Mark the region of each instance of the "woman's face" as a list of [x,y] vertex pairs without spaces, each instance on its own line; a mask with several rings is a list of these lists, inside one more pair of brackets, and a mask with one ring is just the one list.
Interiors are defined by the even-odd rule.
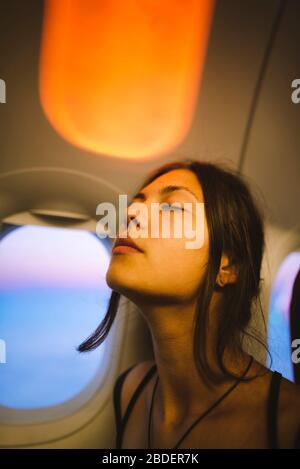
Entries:
[[[143,203],[148,215],[148,232],[147,237],[137,237],[131,234],[130,226],[122,232],[131,237],[137,246],[141,248],[144,252],[113,252],[106,276],[106,280],[109,287],[134,301],[140,298],[156,300],[160,303],[164,301],[178,303],[193,300],[197,295],[197,291],[203,278],[208,260],[208,250],[209,244],[206,217],[201,217],[200,223],[204,223],[204,240],[202,246],[191,249],[186,248],[187,244],[195,239],[186,237],[184,231],[180,238],[174,237],[174,211],[166,208],[170,216],[170,237],[162,237],[162,218],[164,210],[156,211],[158,218],[151,215],[151,206],[152,202],[169,204],[179,203],[183,209],[183,203],[190,203],[186,211],[177,208],[175,212],[180,212],[183,220],[184,213],[194,231],[196,227],[196,202],[204,202],[202,190],[197,178],[193,172],[187,169],[176,169],[163,174],[140,190],[141,196],[132,199],[132,203],[136,202]],[[133,212],[141,230],[146,234],[146,219],[137,212]],[[159,192],[167,186],[184,186],[190,191],[182,189],[163,193]],[[151,237],[151,226],[156,228],[159,221],[159,237]],[[134,207],[131,204],[128,208],[130,216],[130,209]]]

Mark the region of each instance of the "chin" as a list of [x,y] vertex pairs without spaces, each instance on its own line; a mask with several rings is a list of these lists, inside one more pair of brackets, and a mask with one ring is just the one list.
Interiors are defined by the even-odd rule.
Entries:
[[118,275],[111,271],[113,270],[109,269],[107,272],[106,277],[106,282],[109,287],[110,288],[114,290],[118,291],[118,288],[117,288],[119,284],[118,279]]
[[121,269],[117,269],[109,268],[106,275],[106,282],[109,287],[110,288],[120,293],[126,295],[126,292],[131,291],[133,287],[133,283],[134,282],[130,281],[129,275],[124,273],[125,272],[120,272]]

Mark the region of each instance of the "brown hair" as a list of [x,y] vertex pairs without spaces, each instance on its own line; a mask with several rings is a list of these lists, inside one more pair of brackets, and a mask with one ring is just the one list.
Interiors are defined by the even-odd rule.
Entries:
[[[216,383],[220,382],[219,375],[215,374],[208,364],[206,352],[206,330],[209,307],[213,292],[216,288],[216,279],[219,269],[222,252],[226,252],[230,257],[230,262],[238,265],[238,278],[234,284],[227,284],[221,289],[224,293],[222,311],[227,311],[218,322],[216,349],[217,362],[224,375],[229,378],[237,377],[224,367],[223,358],[225,349],[229,348],[237,353],[243,351],[243,341],[246,335],[259,342],[270,356],[268,348],[264,340],[256,330],[247,330],[252,316],[252,307],[259,303],[266,332],[266,325],[259,296],[261,283],[260,273],[263,253],[265,244],[262,213],[255,202],[247,183],[241,175],[224,165],[186,159],[165,164],[153,172],[144,182],[141,188],[146,186],[161,175],[176,169],[189,169],[196,175],[202,188],[209,235],[209,258],[204,279],[199,289],[194,337],[194,357],[199,371],[207,383]],[[107,313],[96,331],[78,347],[78,351],[83,352],[96,348],[104,341],[112,325],[117,312],[120,296],[118,292],[112,291]]]

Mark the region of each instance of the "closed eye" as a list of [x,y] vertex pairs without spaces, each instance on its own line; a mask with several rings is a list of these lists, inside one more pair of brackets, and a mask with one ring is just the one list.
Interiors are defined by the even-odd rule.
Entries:
[[178,206],[178,204],[171,204],[164,203],[160,204],[160,206],[162,209],[168,208],[166,209],[174,209],[183,211],[186,209],[183,207]]

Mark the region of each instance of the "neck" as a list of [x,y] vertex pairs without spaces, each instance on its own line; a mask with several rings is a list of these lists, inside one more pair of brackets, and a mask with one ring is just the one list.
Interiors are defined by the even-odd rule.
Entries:
[[[159,409],[160,419],[163,424],[175,427],[185,420],[187,416],[198,415],[213,403],[234,382],[226,380],[216,386],[208,387],[208,386],[196,367],[193,354],[193,322],[195,311],[195,304],[185,305],[148,305],[139,305],[151,331],[155,360],[159,381],[155,394],[155,406]],[[242,374],[249,360],[249,355],[242,353],[239,357],[226,349],[224,356],[225,366],[235,373]],[[209,363],[214,371],[220,371],[215,357],[213,353],[214,333],[215,329],[211,324],[207,334],[207,350]],[[214,300],[212,306],[211,317],[216,317],[212,314],[218,308],[218,303]]]

